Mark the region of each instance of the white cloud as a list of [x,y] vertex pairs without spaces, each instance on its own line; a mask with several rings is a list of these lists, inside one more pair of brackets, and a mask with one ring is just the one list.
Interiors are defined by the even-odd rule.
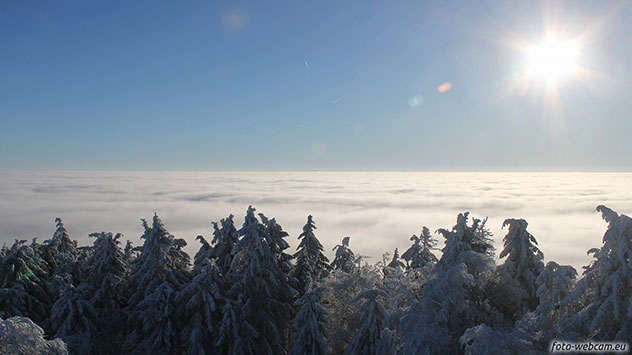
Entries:
[[585,250],[600,246],[606,226],[594,209],[598,204],[604,204],[626,215],[632,211],[632,174],[584,173],[422,173],[356,172],[0,172],[0,242],[12,243],[14,238],[25,239],[35,236],[48,239],[54,230],[53,221],[55,217],[62,217],[72,236],[82,244],[92,243],[86,236],[95,231],[121,232],[138,245],[141,232],[140,218],[150,218],[156,210],[171,233],[189,241],[188,252],[192,255],[199,249],[194,237],[200,234],[211,237],[211,223],[232,213],[240,226],[249,203],[268,216],[275,217],[290,234],[289,243],[295,248],[299,234],[308,214],[313,214],[318,229],[317,234],[330,257],[332,247],[347,235],[351,236],[351,248],[358,253],[372,256],[372,262],[380,260],[382,253],[407,248],[411,234],[418,234],[424,224],[432,230],[452,227],[458,213],[469,210],[475,218],[489,217],[488,226],[493,232],[497,248],[502,247],[502,238],[506,232],[500,229],[503,220],[510,217],[526,219],[547,259],[573,265],[578,269],[589,261]]

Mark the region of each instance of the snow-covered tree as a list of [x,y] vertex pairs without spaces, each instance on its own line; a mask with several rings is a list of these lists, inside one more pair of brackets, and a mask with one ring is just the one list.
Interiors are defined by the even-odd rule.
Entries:
[[128,273],[128,265],[125,259],[125,255],[120,246],[121,233],[114,235],[108,232],[91,233],[89,236],[95,238],[93,252],[86,263],[86,282],[90,287],[90,301],[98,315],[96,325],[98,334],[93,337],[94,347],[103,353],[115,353],[117,349],[117,340],[122,327],[126,320],[121,310],[125,302],[124,292],[122,288],[124,279]]
[[293,355],[327,355],[327,345],[325,340],[327,336],[326,323],[327,312],[318,304],[319,300],[318,294],[325,289],[321,287],[307,292],[295,302],[295,306],[300,307],[293,321],[297,330],[295,334],[292,347],[288,354]]
[[577,274],[576,270],[572,266],[566,265],[560,265],[552,261],[547,263],[545,267],[536,279],[537,289],[536,294],[539,300],[539,304],[536,311],[551,320],[560,321],[561,312],[561,303],[572,291],[574,287]]
[[71,238],[68,232],[63,223],[62,219],[58,217],[55,220],[56,225],[56,229],[51,240],[51,246],[54,246],[58,253],[58,257],[72,260],[76,259],[79,253],[77,247],[77,242]]
[[352,272],[356,267],[359,261],[359,257],[355,255],[349,246],[350,237],[344,237],[341,245],[336,245],[333,249],[335,252],[335,257],[331,264],[331,268],[335,270],[341,270],[348,273]]
[[36,252],[34,243],[30,245],[25,245],[26,240],[16,240],[5,256],[0,259],[0,317],[7,318],[14,316],[23,316],[28,317],[38,322],[43,322],[46,318],[52,301],[48,289],[50,274],[49,264]]
[[214,259],[213,254],[213,248],[208,242],[202,235],[198,235],[196,238],[201,244],[200,248],[194,257],[193,270],[193,274],[198,274],[201,270],[199,269],[207,265],[209,261]]
[[374,288],[383,282],[380,271],[376,267],[366,265],[355,269],[352,273],[348,273],[341,270],[333,270],[327,277],[323,279],[321,285],[326,288],[322,293],[320,299],[320,304],[327,311],[329,321],[327,325],[328,340],[327,338],[328,352],[331,354],[339,354],[344,352],[348,344],[349,340],[353,338],[359,328],[361,319],[354,315],[360,304],[351,302],[359,293],[365,290]]
[[375,355],[385,354],[388,352],[386,339],[383,338],[383,324],[388,315],[387,312],[378,298],[388,299],[388,294],[382,290],[376,288],[372,288],[361,292],[350,302],[354,303],[365,300],[356,313],[356,317],[361,319],[359,328],[356,334],[350,342],[345,351],[345,354],[352,355],[362,355],[366,354]]
[[214,232],[214,236],[212,241],[213,247],[213,256],[215,259],[215,264],[222,275],[227,275],[233,259],[232,251],[239,238],[233,220],[234,216],[232,214],[221,220],[221,229],[217,223],[213,222]]
[[429,230],[425,225],[423,227],[419,237],[415,235],[411,236],[410,240],[413,241],[413,245],[402,254],[401,258],[406,260],[408,268],[419,269],[428,265],[432,265],[436,264],[438,259],[436,257],[432,252],[432,250],[436,250],[437,239],[433,238]]
[[468,263],[468,258],[473,255],[477,258],[482,256],[493,257],[494,253],[493,242],[491,238],[491,233],[485,226],[487,219],[482,221],[474,218],[471,226],[468,225],[469,211],[458,215],[456,224],[450,231],[445,229],[440,229],[437,231],[445,237],[445,245],[442,251],[442,256],[437,265],[437,269],[446,269],[463,262]]
[[499,256],[501,259],[506,257],[503,267],[512,277],[520,281],[521,285],[528,291],[529,297],[536,297],[536,291],[535,286],[537,277],[544,268],[543,260],[544,256],[537,246],[537,240],[526,230],[527,226],[527,222],[523,219],[506,219],[503,223],[503,227],[508,226],[508,233],[503,239],[504,247]]
[[498,280],[493,303],[508,317],[515,320],[528,311],[534,310],[538,303],[536,279],[544,267],[543,254],[538,248],[536,239],[527,230],[527,222],[523,219],[506,219],[503,223],[503,227],[508,226],[508,233],[503,239],[504,247],[498,258],[506,258],[503,264],[497,267]]
[[296,260],[296,265],[292,272],[293,277],[297,279],[299,292],[303,292],[306,285],[313,280],[317,280],[327,275],[329,271],[329,260],[323,253],[323,247],[319,240],[315,236],[314,231],[316,228],[312,215],[309,215],[306,223],[303,228],[303,232],[299,235],[298,239],[301,240],[294,256]]
[[393,255],[393,257],[389,264],[388,263],[387,267],[397,270],[401,270],[406,267],[404,263],[400,261],[399,253],[397,248],[395,248]]
[[123,253],[124,253],[124,260],[127,266],[129,267],[138,255],[138,249],[132,245],[134,244],[129,240],[127,240],[126,243]]
[[[22,316],[33,312],[31,305],[32,297],[24,290],[23,286],[19,285],[11,288],[0,288],[0,318],[18,316]],[[41,307],[40,314],[41,319],[45,319],[47,313],[44,305],[37,304],[35,305]]]
[[118,310],[122,300],[121,284],[127,272],[127,265],[125,261],[125,256],[120,246],[120,239],[123,235],[119,233],[113,236],[112,233],[101,232],[88,235],[95,238],[93,253],[86,263],[87,274],[86,281],[96,290],[91,299],[95,306],[102,309],[108,309],[109,312]]
[[566,323],[566,328],[570,331],[575,331],[582,337],[592,336],[594,340],[623,341],[632,341],[632,218],[625,215],[620,215],[605,206],[601,205],[596,208],[601,213],[604,220],[608,223],[608,227],[603,237],[603,243],[600,249],[594,248],[587,252],[594,255],[594,260],[586,269],[582,278],[578,282],[574,291],[563,301],[570,311],[570,317]]
[[[186,243],[168,233],[157,215],[150,226],[144,221],[143,246],[135,248],[130,243],[121,251],[119,234],[93,232],[94,246],[77,246],[59,218],[52,238],[42,243],[19,240],[0,249],[0,353],[70,353],[241,354],[278,354],[373,353],[386,354],[461,353],[470,354],[545,353],[554,338],[572,341],[630,341],[632,336],[632,219],[602,206],[596,207],[608,224],[601,247],[587,251],[594,258],[577,284],[575,268],[551,262],[544,266],[542,253],[523,219],[506,219],[502,225],[509,227],[500,256],[504,263],[496,267],[490,234],[482,220],[469,221],[469,213],[460,214],[453,229],[437,231],[446,238],[440,261],[432,254],[437,244],[426,227],[399,259],[397,249],[375,265],[359,265],[360,258],[349,249],[349,236],[334,248],[336,257],[329,267],[321,244],[314,234],[316,227],[310,215],[299,238],[295,268],[290,268],[286,231],[274,220],[249,208],[242,228],[237,232],[231,216],[215,224],[212,244],[200,236],[201,245],[190,271],[189,256],[182,250]],[[33,319],[52,337],[63,337],[51,343]],[[298,298],[292,285],[300,285],[303,296]]]
[[490,237],[491,233],[485,228],[485,221],[474,219],[472,225],[468,225],[468,213],[458,215],[456,224],[451,231],[440,229],[439,231],[446,239],[442,257],[437,264],[437,273],[434,279],[427,282],[422,289],[423,298],[402,318],[400,329],[402,333],[401,343],[404,353],[433,353],[442,352],[453,353],[458,352],[458,339],[465,330],[482,323],[495,325],[503,320],[502,314],[489,304],[488,293],[495,271],[495,264],[493,258],[493,246]]
[[560,332],[560,323],[563,319],[564,313],[564,308],[562,302],[571,292],[575,284],[576,271],[572,266],[564,265],[560,265],[551,261],[545,267],[539,275],[536,280],[537,289],[536,294],[539,300],[539,303],[535,311],[524,314],[515,324],[512,336],[517,339],[522,339],[529,344],[533,350],[538,350],[543,352],[548,351],[552,340],[561,336],[565,338],[564,334]]
[[177,308],[174,303],[174,297],[177,291],[183,288],[190,278],[189,271],[189,257],[182,249],[186,244],[185,240],[179,239],[168,233],[159,217],[154,215],[151,228],[143,219],[143,224],[145,231],[141,237],[144,241],[141,254],[134,260],[133,270],[127,283],[127,288],[130,292],[127,310],[129,326],[129,332],[123,348],[123,352],[136,353],[173,353],[178,347],[176,323],[177,315],[173,313]]
[[65,355],[69,354],[65,343],[59,338],[52,340],[46,340],[42,328],[32,322],[29,318],[17,316],[4,320],[0,317],[0,354],[18,354]]
[[231,286],[228,292],[228,296],[237,303],[230,308],[232,313],[236,308],[239,328],[237,338],[225,338],[228,342],[221,345],[227,346],[230,353],[248,353],[269,354],[284,353],[283,335],[289,321],[288,317],[292,312],[292,304],[289,303],[296,292],[287,282],[287,277],[279,267],[278,260],[273,254],[266,240],[266,228],[256,219],[254,207],[249,206],[243,226],[238,233],[243,237],[233,247],[233,260],[228,274]]
[[87,261],[92,255],[94,251],[94,250],[93,246],[81,246],[77,248],[78,254],[77,258],[77,262],[79,265],[79,267],[87,262]]
[[[218,353],[225,354],[236,354],[246,345],[242,343],[250,344],[253,339],[249,338],[242,338],[242,334],[246,333],[252,336],[257,336],[256,330],[252,329],[252,327],[246,324],[241,324],[241,321],[239,317],[239,304],[229,298],[224,298],[224,304],[221,308],[221,320],[214,332],[215,337],[213,345],[218,349]],[[242,326],[246,327],[242,330]]]
[[499,330],[495,330],[483,323],[474,327],[467,329],[460,338],[459,342],[463,348],[465,355],[476,355],[480,354],[493,355],[518,354],[534,354],[535,352],[531,343],[525,339],[523,334],[520,334],[515,331]]
[[176,303],[181,307],[179,314],[184,321],[182,327],[180,338],[188,354],[200,355],[216,353],[218,349],[214,346],[216,328],[219,320],[219,311],[223,297],[221,286],[221,277],[213,261],[208,257],[208,244],[203,238],[197,237],[202,241],[202,246],[196,255],[192,281],[185,286],[176,296]]
[[284,274],[288,274],[292,267],[291,261],[293,256],[284,252],[284,250],[288,249],[289,245],[285,239],[283,239],[290,235],[276,222],[275,218],[269,219],[262,213],[258,214],[266,230],[264,234],[265,240],[269,247],[273,255],[277,260],[279,267]]
[[436,277],[425,284],[422,289],[423,295],[418,304],[402,317],[400,328],[402,332],[401,344],[404,353],[455,353],[459,351],[456,346],[458,338],[466,329],[478,324],[488,322],[495,323],[502,317],[490,307],[485,300],[477,297],[481,292],[485,285],[478,282],[474,276],[468,272],[467,266],[462,263],[440,273]]
[[397,269],[389,268],[386,270],[396,270],[393,272],[385,272],[382,282],[379,287],[389,295],[388,300],[385,306],[390,315],[389,322],[389,328],[395,329],[397,321],[394,323],[394,318],[399,318],[413,306],[418,302],[421,295],[421,289],[423,285],[427,280],[423,277],[400,271]]
[[90,286],[86,283],[81,283],[77,288],[73,284],[72,276],[69,274],[61,274],[55,276],[51,282],[54,290],[57,301],[52,305],[49,323],[49,327],[53,336],[62,338],[72,353],[83,354],[89,354],[93,349],[93,340],[98,332],[95,325],[98,315],[92,304],[89,300]]
[[55,218],[56,229],[51,239],[45,241],[43,246],[39,249],[45,251],[49,258],[52,256],[52,260],[51,265],[54,265],[54,275],[59,275],[70,274],[75,286],[77,286],[83,281],[84,277],[82,266],[86,259],[86,257],[90,252],[84,248],[81,250],[77,246],[77,241],[72,239],[60,218]]
[[138,318],[132,323],[137,325],[128,335],[123,346],[123,352],[137,354],[147,353],[168,354],[176,352],[181,345],[178,336],[178,315],[173,312],[178,309],[174,301],[176,290],[170,285],[168,281],[164,281],[157,285],[155,289],[137,304],[134,312],[130,318],[135,316]]

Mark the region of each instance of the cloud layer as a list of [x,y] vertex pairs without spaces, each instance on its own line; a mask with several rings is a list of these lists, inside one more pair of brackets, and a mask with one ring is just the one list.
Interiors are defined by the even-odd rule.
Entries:
[[138,246],[141,233],[140,218],[150,218],[155,210],[161,216],[169,231],[189,242],[187,250],[193,256],[199,245],[194,239],[199,234],[211,237],[211,223],[233,213],[239,228],[249,203],[268,216],[276,218],[290,235],[291,251],[297,246],[297,238],[308,214],[312,214],[318,227],[317,234],[331,258],[333,248],[345,236],[351,236],[351,248],[358,253],[371,256],[374,262],[380,260],[383,253],[398,247],[400,252],[409,246],[409,236],[418,234],[424,224],[432,230],[452,227],[459,212],[470,211],[475,218],[489,217],[488,226],[493,233],[497,248],[502,247],[502,237],[507,233],[500,227],[505,218],[525,218],[529,223],[529,229],[538,240],[547,260],[554,260],[580,268],[589,261],[585,250],[599,246],[607,224],[593,211],[598,204],[604,204],[621,213],[628,214],[632,211],[632,173],[455,173],[339,172],[65,172],[0,172],[0,243],[12,243],[13,239],[49,238],[54,230],[53,219],[61,216],[72,236],[82,244],[92,243],[86,235],[98,231],[122,232]]

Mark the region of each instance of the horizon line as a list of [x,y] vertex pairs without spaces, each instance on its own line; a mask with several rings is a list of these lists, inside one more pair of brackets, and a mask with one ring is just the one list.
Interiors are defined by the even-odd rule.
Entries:
[[0,168],[0,172],[98,172],[242,172],[246,173],[265,172],[343,172],[347,173],[362,172],[404,173],[632,173],[632,169],[628,170],[571,169],[563,170],[562,169],[554,170],[535,169],[531,170],[506,170],[500,169],[454,170],[448,169],[444,170],[436,169],[421,170],[405,169],[400,170],[390,169],[351,169],[347,170],[343,169],[198,169],[81,169],[77,168],[57,169],[4,169]]

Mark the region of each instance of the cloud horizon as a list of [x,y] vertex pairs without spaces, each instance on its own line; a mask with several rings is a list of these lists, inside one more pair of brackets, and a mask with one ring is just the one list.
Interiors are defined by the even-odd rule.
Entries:
[[[211,222],[234,214],[236,227],[240,228],[248,205],[253,205],[259,212],[276,219],[290,235],[288,252],[293,253],[298,243],[297,238],[308,215],[313,215],[317,227],[316,234],[323,244],[328,257],[333,257],[332,249],[345,236],[351,236],[351,248],[357,253],[371,257],[370,264],[380,261],[384,252],[392,253],[395,247],[401,252],[409,247],[411,234],[418,234],[424,224],[432,231],[453,226],[458,213],[469,211],[472,218],[488,218],[487,227],[492,231],[497,255],[502,249],[502,239],[507,231],[500,228],[505,218],[525,218],[529,223],[529,230],[537,239],[546,259],[574,266],[579,270],[590,261],[585,251],[599,246],[607,225],[594,210],[597,205],[603,204],[622,214],[629,214],[632,207],[632,178],[632,174],[618,173],[452,173],[338,172],[107,172],[103,171],[27,172],[6,172],[0,172],[0,243],[12,244],[15,239],[50,238],[54,230],[53,218],[61,216],[72,237],[82,245],[93,244],[87,234],[102,231],[121,232],[136,245],[140,245],[141,225],[139,219],[150,218],[156,211],[171,233],[188,241],[186,251],[193,257],[199,246],[194,237],[202,234],[208,239],[212,234]],[[434,234],[442,248],[444,238]]]

